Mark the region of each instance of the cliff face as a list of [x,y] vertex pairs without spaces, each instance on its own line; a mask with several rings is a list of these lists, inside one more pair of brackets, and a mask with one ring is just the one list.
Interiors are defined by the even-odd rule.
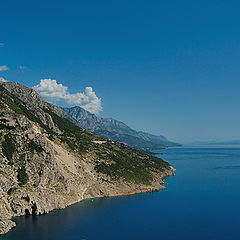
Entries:
[[62,108],[63,111],[66,118],[73,122],[77,125],[104,137],[112,139],[116,141],[121,142],[138,149],[149,150],[153,150],[160,149],[173,146],[181,146],[177,143],[171,142],[163,136],[157,136],[143,132],[139,132],[130,128],[130,127],[120,121],[115,120],[111,118],[102,118],[95,115],[87,111],[80,107],[76,106],[71,108]]
[[44,101],[35,91],[19,84],[4,81],[0,85],[0,234],[7,233],[15,224],[10,218],[27,214],[42,214],[58,208],[62,208],[84,199],[106,196],[113,196],[163,189],[163,177],[173,174],[174,170],[169,164],[158,158],[143,153],[122,144],[108,140],[78,127],[64,118],[61,109]]

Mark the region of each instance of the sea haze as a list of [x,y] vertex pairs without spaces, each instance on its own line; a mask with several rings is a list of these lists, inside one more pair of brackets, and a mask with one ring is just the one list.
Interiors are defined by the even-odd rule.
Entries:
[[54,211],[49,214],[37,217],[19,217],[15,219],[17,226],[6,235],[0,238],[1,239],[24,240],[28,240],[32,239],[37,240],[66,240],[64,239],[73,240],[97,240],[102,239],[106,240],[135,239],[141,240],[150,239],[181,240],[227,240],[240,238],[239,228],[240,216],[239,212],[240,192],[240,148],[171,148],[162,151],[161,157],[171,163],[177,170],[175,176],[166,178],[166,183],[167,189],[159,192],[149,193],[123,197],[105,198],[85,201],[74,205],[62,210],[58,210]]

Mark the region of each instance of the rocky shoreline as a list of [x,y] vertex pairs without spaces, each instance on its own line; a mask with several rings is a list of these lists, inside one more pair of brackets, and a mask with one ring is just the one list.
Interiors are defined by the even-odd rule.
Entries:
[[[93,199],[105,197],[110,197],[125,196],[143,193],[157,192],[166,188],[163,184],[165,183],[164,178],[169,176],[173,176],[176,169],[172,168],[161,175],[159,175],[152,186],[137,186],[133,184],[136,188],[134,189],[129,184],[129,190],[127,190],[126,184],[122,182],[118,184],[118,187],[122,186],[124,191],[122,191],[119,189],[112,192],[104,192],[100,191],[98,194],[81,199],[72,199],[72,201],[66,198],[61,204],[52,203],[47,206],[42,206],[41,202],[37,202],[33,203],[34,195],[32,192],[26,193],[21,193],[24,195],[20,198],[30,203],[33,212],[26,212],[26,205],[16,204],[20,206],[20,214],[12,214],[12,216],[9,215],[7,219],[0,218],[0,235],[4,235],[17,225],[12,219],[14,217],[28,215],[28,214],[39,215],[46,214],[54,210],[59,209],[63,209],[69,206],[82,201],[89,199]],[[49,196],[48,200],[52,200],[52,196]],[[34,210],[33,206],[35,206],[35,213]]]

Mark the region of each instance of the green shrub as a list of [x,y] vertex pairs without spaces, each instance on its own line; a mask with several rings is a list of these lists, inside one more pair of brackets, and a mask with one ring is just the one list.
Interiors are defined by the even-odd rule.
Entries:
[[50,133],[49,138],[52,142],[54,140],[54,136],[55,135],[51,134]]
[[9,126],[4,124],[0,122],[0,129],[12,130],[16,128],[13,126]]
[[8,195],[10,195],[18,188],[14,187],[12,188],[10,188],[7,192]]
[[19,168],[17,172],[18,172],[17,179],[18,177],[19,185],[21,186],[27,183],[29,178],[27,172],[26,173],[26,168],[24,167],[20,167],[22,168]]
[[33,152],[34,152],[34,149],[37,153],[41,153],[43,150],[43,148],[41,147],[42,146],[36,143],[32,140],[31,139],[28,145],[30,151]]
[[2,151],[4,155],[5,155],[8,160],[10,165],[14,164],[13,163],[13,159],[12,161],[13,154],[15,151],[15,144],[10,134],[6,135],[5,134],[4,139],[5,139],[2,144]]
[[24,116],[24,112],[15,104],[11,102],[8,102],[8,104],[9,108],[15,112],[15,113],[19,114],[23,114]]

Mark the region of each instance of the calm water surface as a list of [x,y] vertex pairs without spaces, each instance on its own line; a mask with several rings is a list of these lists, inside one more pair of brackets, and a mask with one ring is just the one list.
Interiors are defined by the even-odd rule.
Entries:
[[139,240],[153,239],[176,240],[225,240],[240,239],[240,148],[173,148],[162,151],[162,158],[170,162],[177,170],[174,177],[167,177],[166,182],[167,190],[157,192],[124,197],[107,198],[95,200],[89,200],[69,207],[63,210],[54,211],[49,214],[38,217],[20,217],[16,219],[17,225],[12,231],[0,239],[25,240],[100,240],[136,239]]

